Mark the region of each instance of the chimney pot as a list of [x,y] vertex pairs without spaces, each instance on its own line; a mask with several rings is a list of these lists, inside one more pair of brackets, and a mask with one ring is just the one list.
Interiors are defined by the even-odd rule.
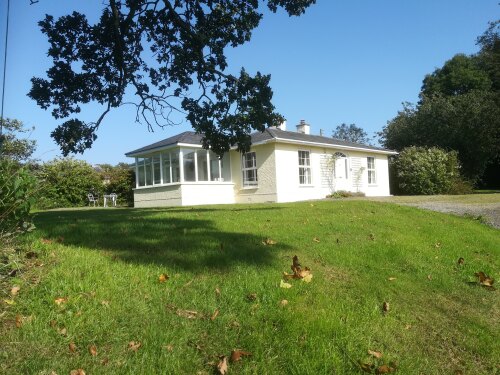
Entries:
[[306,134],[310,134],[310,125],[305,122],[305,120],[300,120],[300,122],[297,126],[296,124],[297,132],[299,133]]

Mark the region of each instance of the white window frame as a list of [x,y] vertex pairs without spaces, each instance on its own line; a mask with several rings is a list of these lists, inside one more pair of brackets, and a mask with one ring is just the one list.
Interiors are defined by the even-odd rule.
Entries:
[[[298,150],[298,163],[299,185],[302,186],[311,186],[312,184],[312,177],[311,156],[311,152],[308,150]],[[308,171],[308,173],[304,173],[304,179],[309,181],[307,181],[303,183],[301,183],[301,172],[302,168],[304,171]],[[301,153],[307,153],[307,159],[305,158],[301,158]],[[308,164],[301,164],[302,159],[303,160],[308,160]]]
[[[256,154],[255,150],[250,152],[244,153],[243,152],[241,161],[242,163],[242,179],[243,187],[246,188],[256,188],[258,185],[258,172],[256,160]],[[255,176],[255,180],[247,180],[245,177],[247,171],[251,171],[251,170],[255,171],[254,176]],[[247,154],[248,155],[254,155],[252,156],[253,166],[251,167],[246,167],[246,163],[245,163]]]
[[[375,157],[367,157],[367,172],[368,184],[371,185],[376,185],[377,181],[376,166],[376,161]],[[373,161],[372,166],[371,168],[370,166],[370,159]]]

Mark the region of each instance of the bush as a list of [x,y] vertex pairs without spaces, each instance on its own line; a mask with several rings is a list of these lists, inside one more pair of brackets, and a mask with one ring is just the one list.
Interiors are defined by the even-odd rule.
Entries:
[[366,195],[362,192],[352,192],[343,190],[339,190],[327,196],[327,198],[332,198],[337,199],[341,198],[358,197],[363,197]]
[[32,228],[30,213],[31,206],[34,202],[34,196],[36,185],[36,180],[27,167],[20,166],[17,162],[4,158],[0,160],[0,238],[11,237],[21,232],[28,230]]
[[107,194],[113,193],[117,193],[118,204],[133,206],[134,200],[133,193],[133,189],[135,186],[135,174],[134,169],[131,169],[127,163],[120,163],[116,166],[106,165],[100,165],[101,170],[100,173],[103,180],[104,190]]
[[448,194],[466,185],[459,173],[460,167],[456,151],[447,152],[439,148],[407,147],[392,161],[393,172],[396,179],[397,191],[402,194],[419,195]]
[[70,158],[59,158],[43,164],[38,172],[38,177],[40,181],[40,188],[37,201],[37,208],[44,209],[63,207],[75,207],[88,205],[87,193],[91,192],[102,195],[103,191],[103,186],[101,178],[98,172],[87,162]]

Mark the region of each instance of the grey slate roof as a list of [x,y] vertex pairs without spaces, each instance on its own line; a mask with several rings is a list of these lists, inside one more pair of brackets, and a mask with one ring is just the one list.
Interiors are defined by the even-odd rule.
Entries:
[[[315,135],[306,134],[295,132],[282,130],[274,128],[268,128],[263,132],[256,132],[251,134],[252,145],[253,144],[274,140],[297,141],[324,144],[335,146],[351,147],[377,151],[393,152],[393,151],[378,147],[370,146],[358,143],[355,143],[333,138]],[[183,144],[202,145],[202,135],[191,131],[187,131],[177,135],[149,145],[127,153],[124,155],[128,156],[164,148],[181,143]]]

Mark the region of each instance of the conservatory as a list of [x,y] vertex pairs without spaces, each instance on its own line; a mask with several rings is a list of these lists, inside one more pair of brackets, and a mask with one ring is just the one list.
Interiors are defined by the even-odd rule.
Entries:
[[220,159],[216,154],[197,145],[192,144],[187,147],[176,143],[168,147],[162,147],[161,151],[147,150],[136,150],[126,155],[135,156],[136,186],[134,193],[135,207],[141,207],[210,204],[234,203],[234,194],[231,173],[229,152]]

